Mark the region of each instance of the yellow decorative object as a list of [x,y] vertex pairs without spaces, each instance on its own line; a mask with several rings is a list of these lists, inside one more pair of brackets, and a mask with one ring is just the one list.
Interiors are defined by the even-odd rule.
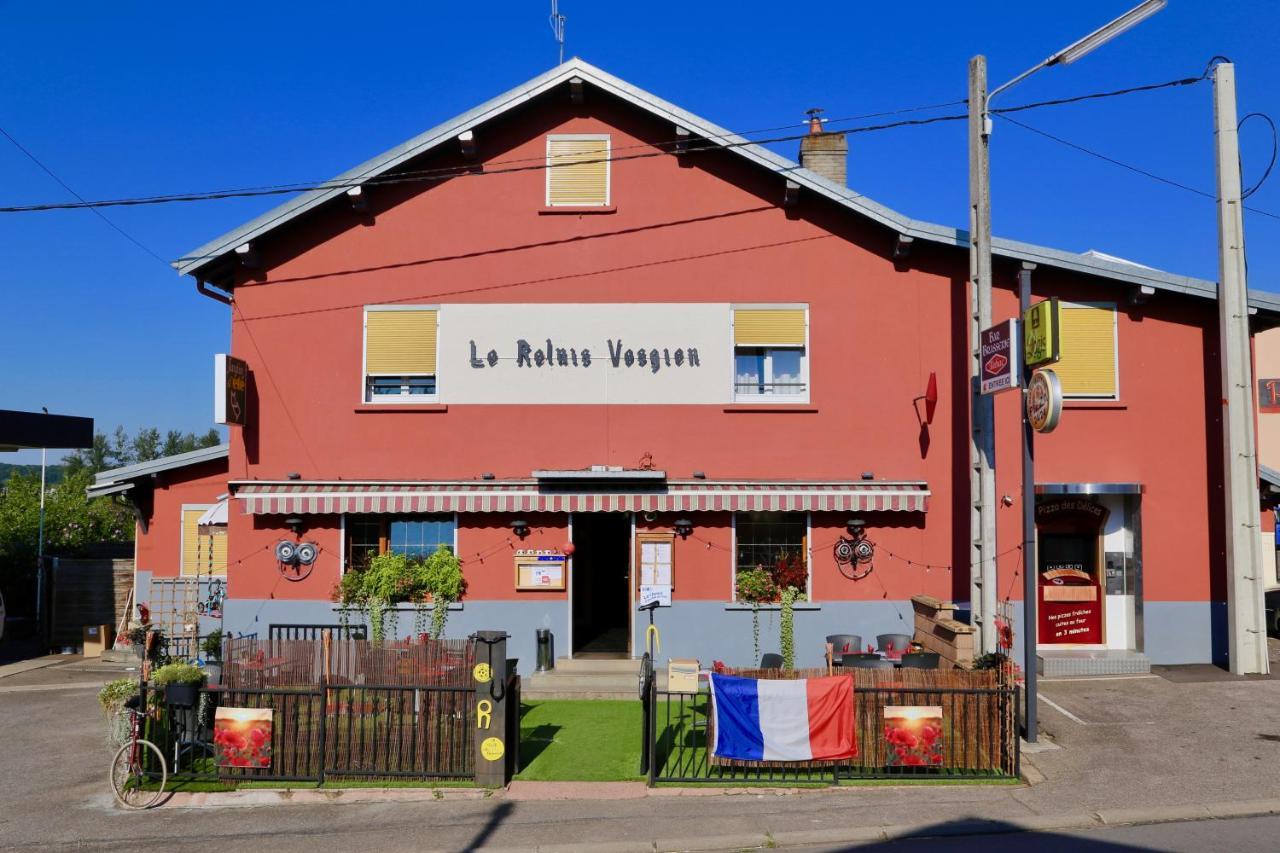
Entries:
[[478,702],[476,711],[477,729],[482,730],[490,729],[492,713],[492,702],[487,699],[483,699]]
[[488,737],[481,744],[481,754],[483,758],[489,761],[496,761],[501,759],[505,752],[504,742],[499,737]]
[[492,677],[492,672],[490,664],[486,663],[477,663],[473,668],[473,676],[476,682],[483,684],[491,681]]
[[657,653],[660,647],[660,637],[658,629],[656,625],[651,624],[646,627],[646,639],[645,641],[646,649],[651,656]]

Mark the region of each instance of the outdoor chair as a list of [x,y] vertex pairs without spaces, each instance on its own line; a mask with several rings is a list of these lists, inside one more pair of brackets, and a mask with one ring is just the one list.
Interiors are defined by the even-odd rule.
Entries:
[[825,642],[831,644],[833,648],[833,655],[838,661],[842,655],[857,652],[862,648],[862,639],[860,635],[846,634],[826,635]]
[[940,654],[935,652],[917,652],[903,655],[900,663],[903,668],[909,668],[935,670],[939,668],[940,658]]
[[881,658],[854,658],[843,664],[852,668],[863,669],[893,669],[895,665],[893,661]]
[[877,635],[877,649],[882,652],[894,657],[898,657],[909,650],[910,644],[912,637],[908,634],[889,634]]
[[760,669],[779,669],[783,667],[783,658],[781,654],[773,653],[766,653],[762,655],[759,666]]

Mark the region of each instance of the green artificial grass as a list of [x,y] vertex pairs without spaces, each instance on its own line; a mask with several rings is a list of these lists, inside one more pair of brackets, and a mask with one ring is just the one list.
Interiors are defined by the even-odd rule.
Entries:
[[549,700],[521,704],[521,771],[515,778],[522,780],[551,781],[632,781],[642,778],[639,774],[641,742],[641,704],[633,701],[579,700]]

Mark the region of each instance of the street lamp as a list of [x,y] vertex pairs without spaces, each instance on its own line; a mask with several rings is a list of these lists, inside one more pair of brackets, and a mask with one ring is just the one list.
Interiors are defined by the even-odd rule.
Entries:
[[[990,106],[992,99],[1043,68],[1072,63],[1154,15],[1167,5],[1167,0],[1147,0],[988,93],[985,56],[978,55],[970,61],[968,103],[970,210],[970,279],[975,285],[970,327],[972,393],[971,496],[977,511],[971,515],[971,611],[982,653],[996,652],[996,551],[993,400],[980,394],[981,332],[992,325],[991,272],[992,268],[989,158]],[[1036,577],[1034,551],[1034,466],[1033,447],[1023,405],[1023,465],[1024,671],[1026,690],[1026,740],[1036,741]],[[1034,266],[1024,264],[1020,279],[1020,309],[1025,313],[1030,299],[1030,271]]]

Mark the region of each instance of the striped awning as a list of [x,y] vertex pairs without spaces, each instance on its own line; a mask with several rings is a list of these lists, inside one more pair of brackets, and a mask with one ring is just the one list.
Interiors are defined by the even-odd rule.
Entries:
[[668,481],[652,489],[550,489],[534,480],[523,481],[374,483],[342,482],[284,482],[238,481],[230,485],[246,514],[597,512],[802,511],[863,512],[888,511],[925,512],[930,493],[926,483],[871,481],[839,482],[752,482]]

